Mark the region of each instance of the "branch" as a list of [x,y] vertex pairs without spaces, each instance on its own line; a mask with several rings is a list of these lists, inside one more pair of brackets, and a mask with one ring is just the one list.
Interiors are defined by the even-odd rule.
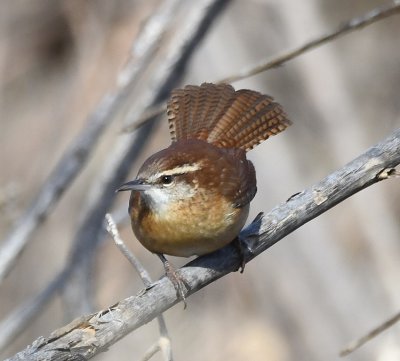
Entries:
[[[108,212],[105,217],[106,221],[106,229],[113,239],[116,246],[128,260],[138,273],[146,289],[151,287],[152,283],[150,275],[133,253],[129,249],[121,238],[117,227],[111,215]],[[153,355],[159,351],[161,351],[165,360],[169,361],[173,361],[171,344],[166,325],[165,320],[161,313],[157,318],[159,326],[160,337],[158,341],[149,348],[143,359],[144,361],[150,359]]]
[[385,321],[381,324],[359,339],[354,341],[347,346],[347,347],[340,352],[340,356],[343,357],[348,355],[353,352],[357,349],[359,348],[367,342],[374,338],[392,326],[399,321],[400,321],[400,312],[398,312],[398,313],[389,319]]
[[[360,156],[311,187],[293,196],[286,202],[277,206],[267,214],[259,217],[240,233],[240,237],[247,247],[244,251],[245,262],[249,261],[301,226],[357,192],[373,184],[390,177],[388,170],[400,165],[400,128],[382,142],[372,147]],[[175,289],[168,278],[164,277],[151,288],[128,298],[99,313],[83,316],[64,327],[54,332],[47,338],[39,338],[31,345],[13,357],[9,361],[26,360],[40,360],[45,354],[46,360],[75,360],[92,357],[113,344],[130,332],[149,322],[178,302]],[[230,245],[209,255],[200,257],[189,263],[178,271],[187,286],[188,296],[225,275],[238,269],[240,260],[234,245]]]
[[392,0],[389,5],[378,7],[360,16],[355,17],[344,23],[332,31],[324,35],[322,35],[308,42],[301,46],[284,53],[271,60],[263,60],[259,65],[252,66],[237,73],[220,80],[219,82],[229,83],[241,80],[273,68],[281,66],[288,61],[329,42],[381,20],[400,12],[400,0]]
[[[74,238],[70,262],[72,270],[68,283],[64,289],[64,296],[71,311],[71,318],[77,315],[90,312],[93,308],[90,302],[90,272],[96,247],[104,237],[104,217],[115,201],[115,191],[126,179],[142,150],[149,140],[156,119],[152,120],[135,133],[119,137],[103,161],[104,166],[96,177],[99,181],[92,185],[88,200],[89,206],[83,220]],[[215,20],[225,8],[230,0],[203,0],[190,7],[184,22],[180,24],[181,30],[171,39],[172,43],[168,48],[161,61],[156,63],[157,69],[147,81],[152,87],[145,87],[140,91],[143,101],[133,107],[131,111],[135,114],[140,114],[147,108],[167,98],[183,77],[185,69],[191,57]],[[125,117],[130,118],[132,114],[128,113]]]
[[[281,66],[285,63],[309,51],[326,44],[336,39],[354,31],[362,28],[400,12],[400,0],[392,0],[391,4],[386,6],[378,7],[363,15],[352,18],[336,29],[325,35],[321,35],[299,47],[283,53],[270,60],[264,60],[259,64],[243,70],[220,80],[214,81],[214,83],[230,83],[244,79],[277,67]],[[121,132],[131,132],[138,128],[153,117],[161,114],[166,111],[166,104],[160,103],[150,108],[146,112],[123,127]]]
[[111,214],[107,213],[105,216],[106,222],[106,229],[113,239],[115,244],[120,251],[128,260],[137,272],[146,288],[150,287],[152,283],[151,277],[147,271],[140,262],[129,249],[121,238],[119,232]]
[[[100,178],[99,187],[96,192],[96,196],[92,203],[91,209],[75,237],[74,246],[69,260],[62,271],[50,282],[48,286],[37,295],[20,306],[9,315],[5,320],[0,323],[0,350],[14,339],[16,335],[23,331],[27,324],[42,311],[45,305],[57,291],[64,288],[74,272],[78,272],[81,264],[89,262],[90,258],[104,234],[103,222],[105,213],[109,210],[115,198],[114,190],[122,183],[146,141],[148,132],[151,127],[143,127],[135,136],[126,137],[113,147],[105,163],[107,167]],[[191,13],[186,17],[185,30],[178,33],[178,39],[175,39],[168,50],[168,55],[158,67],[158,75],[150,81],[155,90],[151,93],[146,102],[135,110],[140,113],[147,107],[160,101],[165,98],[181,79],[192,54],[215,20],[229,2],[228,0],[205,0],[197,2],[191,9]]]
[[21,198],[21,192],[20,185],[15,182],[11,182],[3,186],[0,186],[0,216],[4,219],[10,220],[15,218],[17,212],[17,208],[18,198]]
[[85,165],[95,148],[99,139],[106,129],[115,119],[115,115],[121,107],[143,70],[147,68],[149,60],[157,46],[166,28],[173,17],[177,1],[170,0],[165,2],[146,24],[138,38],[135,40],[129,60],[119,75],[116,89],[105,95],[87,121],[79,136],[75,139],[66,151],[48,178],[43,184],[38,194],[2,243],[0,250],[0,282],[4,279],[14,264],[17,258],[29,242],[33,233],[46,219],[48,215]]

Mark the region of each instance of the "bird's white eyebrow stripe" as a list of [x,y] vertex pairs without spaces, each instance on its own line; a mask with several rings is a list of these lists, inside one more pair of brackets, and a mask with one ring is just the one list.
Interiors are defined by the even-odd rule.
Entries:
[[186,164],[170,169],[157,173],[156,176],[157,177],[173,175],[189,173],[190,172],[194,172],[201,169],[201,167],[199,163],[195,163],[193,164]]

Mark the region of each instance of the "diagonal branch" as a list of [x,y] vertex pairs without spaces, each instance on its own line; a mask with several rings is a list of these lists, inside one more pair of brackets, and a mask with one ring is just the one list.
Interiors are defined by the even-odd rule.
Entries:
[[[215,81],[219,83],[230,83],[244,79],[283,65],[285,63],[305,53],[354,31],[396,14],[400,13],[400,0],[392,0],[389,5],[378,7],[364,14],[351,19],[339,26],[334,30],[324,35],[321,35],[298,47],[283,53],[271,59],[264,59],[259,63],[225,78]],[[122,132],[128,132],[133,131],[155,116],[164,113],[167,105],[163,103],[156,105],[149,109],[142,115],[123,127]]]
[[119,75],[116,89],[105,95],[88,119],[86,124],[77,138],[73,141],[41,188],[38,194],[2,243],[0,250],[0,282],[3,280],[14,264],[19,255],[27,245],[34,231],[40,226],[86,164],[102,135],[115,118],[116,114],[121,107],[139,77],[147,67],[149,60],[157,46],[169,23],[174,17],[174,10],[177,4],[177,0],[167,0],[145,25],[142,32],[132,48],[129,60]]
[[[79,268],[84,263],[89,263],[95,247],[104,236],[106,230],[102,227],[105,213],[109,210],[115,198],[114,190],[123,182],[130,168],[137,158],[148,137],[149,127],[147,126],[138,131],[134,138],[117,143],[109,156],[109,165],[102,177],[97,193],[97,198],[92,202],[91,211],[87,215],[75,237],[75,244],[69,260],[60,273],[56,275],[46,288],[42,290],[38,295],[28,300],[16,309],[5,319],[0,322],[0,349],[4,348],[20,333],[24,330],[29,322],[40,314],[45,306],[56,292],[65,288],[70,281],[73,274],[79,273]],[[180,33],[173,40],[162,63],[158,67],[157,74],[147,82],[152,84],[153,90],[146,101],[136,108],[136,112],[141,112],[147,107],[165,98],[181,79],[187,64],[190,60],[192,55],[214,22],[230,2],[228,0],[201,0],[192,7],[189,15],[184,25],[185,31]]]
[[[151,125],[148,124],[131,137],[120,140],[113,149],[107,160],[108,167],[103,175],[95,198],[92,203],[91,210],[87,215],[75,237],[74,247],[69,260],[62,271],[51,280],[49,285],[37,295],[18,307],[4,320],[0,324],[0,349],[4,348],[21,332],[25,329],[27,324],[41,312],[46,304],[56,292],[63,289],[84,263],[88,263],[99,241],[104,235],[103,221],[105,213],[110,209],[115,197],[115,189],[126,177],[131,167],[147,140]],[[142,111],[147,107],[164,99],[181,79],[188,63],[199,44],[215,21],[229,3],[229,0],[202,0],[192,7],[190,13],[185,22],[185,31],[179,33],[170,46],[167,56],[158,67],[157,74],[149,81],[154,89],[140,108],[135,108],[138,112]]]
[[271,60],[262,60],[259,65],[252,66],[237,73],[220,80],[219,82],[226,82],[228,83],[238,81],[282,65],[288,61],[329,42],[334,40],[347,34],[360,29],[378,21],[400,13],[400,0],[392,0],[390,4],[376,8],[362,15],[353,18],[344,23],[332,31],[324,35],[315,38],[303,45],[286,52],[285,52]]
[[[400,164],[400,128],[380,143],[370,148],[363,154],[340,169],[334,172],[318,183],[292,197],[287,201],[277,206],[266,215],[258,217],[250,226],[243,230],[240,236],[247,246],[244,256],[246,263],[304,224],[361,190],[384,179],[390,178],[390,174],[387,170],[395,167]],[[47,360],[75,360],[92,357],[116,342],[130,332],[147,323],[178,302],[174,287],[167,278],[163,277],[155,286],[136,295],[128,298],[99,313],[80,317],[68,325],[54,332],[47,338],[40,338],[24,350],[9,359],[9,361],[26,360],[40,360],[45,355]],[[230,245],[214,253],[197,258],[179,270],[180,276],[184,279],[190,294],[195,292],[225,275],[238,269],[240,261],[235,247]]]
[[[106,222],[106,229],[113,239],[116,246],[131,264],[139,275],[145,287],[147,288],[151,287],[152,283],[150,275],[137,258],[129,249],[120,236],[117,226],[112,217],[108,212],[105,216]],[[173,359],[170,339],[168,333],[164,316],[161,314],[156,317],[159,325],[160,337],[158,341],[151,346],[145,355],[144,360],[149,360],[153,355],[159,351],[161,351],[165,360],[172,361]]]
[[379,335],[386,330],[392,326],[396,323],[400,321],[400,312],[396,313],[396,314],[379,325],[365,335],[358,339],[352,342],[344,349],[340,353],[341,358],[350,354],[372,339]]
[[[105,214],[112,206],[115,200],[115,191],[119,185],[123,183],[144,147],[150,138],[156,119],[153,119],[135,133],[122,137],[118,137],[103,161],[103,166],[97,176],[100,181],[92,186],[91,193],[87,202],[89,206],[75,235],[73,243],[74,245],[70,257],[71,273],[63,294],[71,314],[70,319],[78,314],[89,313],[92,309],[90,291],[90,276],[91,262],[97,246],[104,235],[103,227]],[[149,81],[153,85],[140,90],[144,100],[129,111],[135,114],[143,112],[146,108],[165,99],[181,80],[188,62],[214,22],[226,7],[230,0],[203,0],[190,7],[185,20],[181,25],[183,31],[177,33],[171,38],[172,42],[162,60],[161,64],[157,63],[157,70],[152,73]],[[127,118],[131,116],[128,111]]]

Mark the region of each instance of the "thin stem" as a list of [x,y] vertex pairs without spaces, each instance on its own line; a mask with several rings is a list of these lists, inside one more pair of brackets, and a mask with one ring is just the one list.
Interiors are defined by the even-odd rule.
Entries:
[[391,4],[384,6],[378,7],[364,14],[351,19],[339,26],[334,30],[324,35],[321,35],[302,45],[289,51],[285,52],[278,56],[270,60],[264,60],[260,62],[260,64],[250,67],[232,75],[219,80],[220,83],[229,83],[241,80],[282,65],[288,61],[293,59],[320,46],[328,43],[338,38],[360,29],[390,16],[398,14],[400,11],[400,0],[392,0]]
[[[129,249],[121,238],[117,227],[110,213],[105,214],[106,228],[120,251],[128,260],[140,276],[146,288],[151,288],[152,282],[150,275],[133,253]],[[158,342],[153,345],[146,353],[143,360],[149,360],[153,355],[161,350],[166,361],[173,361],[171,344],[166,325],[165,320],[161,313],[157,318],[159,326],[160,336]]]
[[[245,261],[248,262],[295,230],[354,194],[382,180],[379,176],[386,169],[394,168],[400,164],[400,128],[388,137],[340,169],[334,172],[319,182],[292,197],[287,201],[277,206],[267,214],[259,217],[240,233],[241,240],[246,243],[245,252]],[[45,339],[41,338],[13,357],[8,360],[39,359],[45,355],[48,360],[67,360],[72,352],[89,359],[134,330],[149,322],[178,302],[176,292],[170,281],[165,276],[153,287],[119,302],[112,307],[115,316],[111,320],[108,316],[108,308],[95,317],[91,315],[83,316],[54,333],[57,337]],[[188,288],[188,296],[238,268],[240,260],[234,246],[230,245],[216,252],[196,259],[180,269],[180,274]],[[80,344],[78,349],[68,345]],[[68,347],[68,353],[62,351]],[[82,346],[88,342],[86,349]]]
[[340,352],[340,356],[343,357],[348,355],[353,352],[357,349],[359,348],[367,342],[374,338],[392,326],[399,321],[400,321],[400,312],[397,313],[397,314],[385,321],[381,324],[359,339],[352,342],[344,349]]
[[[321,35],[300,46],[279,55],[270,60],[266,59],[257,64],[222,79],[214,81],[217,83],[232,83],[258,74],[280,66],[287,62],[296,58],[305,53],[330,42],[336,39],[386,18],[390,16],[400,13],[400,0],[392,0],[391,4],[376,8],[360,16],[355,17],[346,22],[327,34]],[[166,103],[160,103],[150,108],[138,118],[123,127],[122,132],[132,132],[153,117],[162,114],[166,111]]]
[[180,1],[174,0],[167,0],[146,23],[138,38],[133,43],[129,59],[118,76],[117,87],[104,96],[93,112],[89,116],[84,127],[81,132],[68,148],[48,178],[43,184],[36,197],[14,226],[8,235],[3,241],[0,250],[0,283],[15,264],[18,257],[31,239],[32,235],[44,221],[86,164],[94,150],[99,140],[109,125],[116,119],[116,115],[131,92],[133,86],[149,64],[149,60],[153,54],[170,21],[174,18],[174,10]]
[[110,213],[105,214],[106,224],[106,228],[109,233],[113,239],[115,244],[121,252],[128,260],[135,269],[139,275],[143,282],[146,288],[150,287],[152,283],[149,273],[147,271],[136,257],[128,248],[124,242],[121,238],[116,225]]

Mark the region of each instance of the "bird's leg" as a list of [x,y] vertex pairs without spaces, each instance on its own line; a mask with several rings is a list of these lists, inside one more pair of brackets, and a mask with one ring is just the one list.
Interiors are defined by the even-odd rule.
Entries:
[[163,254],[157,254],[158,258],[159,257],[163,264],[165,272],[165,274],[172,283],[173,284],[177,294],[177,298],[183,301],[185,309],[187,307],[185,293],[186,289],[185,285],[181,277],[177,274],[175,269],[165,257]]
[[[245,268],[246,263],[245,256],[245,249],[246,247],[248,252],[252,253],[252,251],[246,243],[242,242],[240,234],[233,240],[234,247],[235,246],[238,251],[239,255],[240,263],[238,270],[240,270],[240,273],[243,273]],[[265,215],[261,211],[255,218],[252,223],[253,224],[257,224],[261,223],[263,215]]]
[[240,263],[238,270],[242,273],[244,272],[246,262],[245,261],[245,255],[244,248],[239,236],[238,236],[234,239],[233,243],[237,250],[238,250]]

